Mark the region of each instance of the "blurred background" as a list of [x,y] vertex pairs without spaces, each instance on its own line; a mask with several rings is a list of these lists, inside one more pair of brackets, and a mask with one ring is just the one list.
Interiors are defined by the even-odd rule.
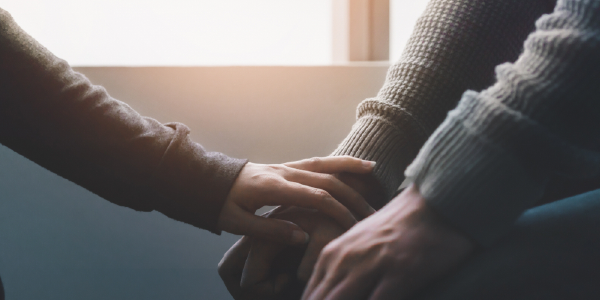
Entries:
[[[390,62],[399,58],[417,19],[427,4],[425,0],[87,0],[0,0],[0,8],[7,10],[28,33],[96,84],[105,86],[112,96],[129,104],[135,109],[162,122],[180,121],[192,128],[192,137],[210,150],[263,163],[276,163],[330,154],[349,131],[354,121],[356,105],[365,98],[375,96],[384,81]],[[216,266],[223,254],[239,237],[228,234],[218,236],[167,218],[158,212],[142,213],[114,205],[42,168],[0,145],[0,275],[4,283],[7,299],[232,299],[216,273]]]

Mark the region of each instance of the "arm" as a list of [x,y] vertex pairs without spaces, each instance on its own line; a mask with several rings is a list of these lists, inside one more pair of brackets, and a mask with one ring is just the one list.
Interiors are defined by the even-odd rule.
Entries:
[[555,1],[466,1],[462,0],[450,1],[432,0],[419,20],[401,59],[390,68],[385,84],[375,98],[365,100],[358,107],[358,119],[351,132],[332,155],[349,155],[378,161],[374,173],[360,176],[349,174],[338,175],[344,182],[358,191],[376,208],[380,208],[393,195],[403,179],[403,171],[417,154],[418,150],[444,118],[447,112],[455,106],[463,92],[468,88],[480,90],[493,83],[493,67],[502,62],[515,60],[521,51],[523,41],[534,28],[534,21],[543,13],[551,11]]
[[553,14],[542,17],[536,23],[537,30],[529,36],[524,45],[524,51],[515,63],[507,63],[497,67],[497,83],[479,94],[470,90],[465,93],[459,105],[430,138],[406,173],[417,185],[430,206],[482,245],[489,245],[509,230],[514,220],[541,197],[551,175],[558,174],[580,177],[598,175],[600,168],[600,148],[598,143],[600,106],[596,100],[600,92],[598,81],[600,73],[600,9],[595,1],[563,0],[559,2]]
[[[468,256],[475,244],[488,246],[509,230],[514,219],[540,196],[550,174],[558,172],[583,176],[596,175],[600,172],[599,122],[600,108],[597,98],[600,93],[600,55],[600,1],[560,0],[553,14],[538,19],[536,31],[526,40],[524,52],[514,64],[505,64],[497,68],[498,82],[482,93],[466,92],[458,106],[430,138],[406,173],[415,183],[385,207],[328,245],[320,257],[303,299],[357,299],[370,294],[372,299],[387,299],[394,296],[402,299],[450,270]],[[363,270],[349,273],[347,269],[358,264],[366,266]],[[381,278],[361,285],[368,278]]]
[[332,155],[349,155],[378,162],[374,174],[384,192],[387,203],[404,178],[403,172],[417,154],[422,145],[443,120],[448,111],[455,107],[462,93],[467,89],[480,90],[494,83],[494,66],[509,61],[514,61],[522,50],[522,42],[533,29],[534,21],[544,13],[550,12],[554,4],[552,0],[467,1],[463,0],[446,1],[432,0],[418,21],[414,31],[399,61],[390,68],[385,83],[375,98],[365,100],[358,106],[357,121],[349,134]]
[[189,130],[185,125],[177,123],[161,124],[155,120],[141,116],[125,103],[113,99],[102,87],[94,86],[82,75],[73,71],[66,62],[56,57],[22,30],[7,12],[0,10],[0,123],[0,142],[42,166],[80,185],[114,203],[142,211],[158,210],[168,216],[195,226],[217,232],[217,219],[225,198],[237,175],[245,164],[245,160],[231,158],[219,153],[208,152],[188,137]]
[[288,222],[276,222],[254,216],[253,211],[265,205],[294,205],[318,209],[349,227],[357,221],[342,203],[366,215],[373,211],[358,194],[331,175],[316,173],[311,170],[339,172],[345,171],[367,173],[371,171],[373,164],[348,157],[305,160],[295,164],[304,167],[302,171],[283,165],[246,164],[245,160],[230,158],[220,153],[208,152],[188,137],[189,130],[185,125],[177,123],[161,124],[153,119],[141,116],[126,104],[110,97],[102,87],[94,86],[82,75],[73,71],[66,62],[56,57],[28,35],[15,23],[7,12],[0,9],[0,142],[42,166],[114,203],[142,211],[156,210],[174,219],[218,233],[222,230],[238,234],[257,235],[290,243],[305,243],[306,235],[299,227]]

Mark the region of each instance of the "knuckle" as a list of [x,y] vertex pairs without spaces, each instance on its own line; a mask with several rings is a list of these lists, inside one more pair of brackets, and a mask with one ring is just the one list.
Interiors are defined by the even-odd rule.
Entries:
[[323,179],[329,183],[327,184],[333,185],[337,185],[338,181],[336,177],[334,175],[328,174],[324,174],[323,177],[324,177]]
[[331,198],[330,194],[326,191],[321,189],[315,188],[313,189],[313,193],[317,199],[323,201],[327,201]]
[[338,251],[338,248],[335,242],[331,242],[324,247],[321,252],[321,256],[325,257],[323,258],[328,258],[336,256]]
[[348,164],[353,162],[360,161],[359,159],[349,155],[343,155],[345,156],[340,156],[339,159],[344,163]]
[[339,182],[335,177],[335,176],[328,174],[319,174],[318,177],[321,182],[325,188],[330,189],[337,187]]
[[342,156],[343,161],[348,163],[350,162],[357,161],[358,159],[354,157],[348,155]]
[[322,161],[322,159],[318,157],[314,157],[307,159],[307,164],[314,167],[318,166]]

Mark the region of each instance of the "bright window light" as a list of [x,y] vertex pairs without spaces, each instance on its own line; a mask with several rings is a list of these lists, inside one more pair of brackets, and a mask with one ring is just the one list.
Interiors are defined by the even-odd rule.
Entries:
[[[58,56],[75,66],[173,66],[208,65],[327,65],[332,63],[331,50],[332,0],[26,0],[0,0],[0,7],[8,11],[22,28]],[[391,0],[391,61],[398,60],[416,20],[424,8],[428,0]]]
[[390,61],[395,62],[399,59],[404,49],[413,30],[417,20],[422,14],[426,7],[428,0],[390,0]]
[[219,65],[328,64],[331,60],[331,2],[323,0],[77,0],[0,0],[0,6],[11,14],[20,26],[54,53],[74,65],[94,66],[99,65]]

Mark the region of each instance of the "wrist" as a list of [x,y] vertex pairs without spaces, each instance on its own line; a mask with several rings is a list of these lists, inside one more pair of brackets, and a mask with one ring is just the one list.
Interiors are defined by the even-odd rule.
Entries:
[[388,203],[398,223],[402,223],[404,226],[409,225],[419,226],[423,225],[428,226],[441,226],[451,228],[454,230],[444,219],[427,204],[427,200],[425,198],[420,192],[415,184],[410,184],[405,190]]
[[404,191],[391,201],[389,205],[394,207],[393,213],[398,226],[405,228],[410,228],[414,230],[415,237],[439,239],[440,240],[453,239],[466,248],[471,249],[475,248],[476,243],[466,234],[445,220],[441,214],[440,214],[427,204],[427,200],[420,192],[417,185],[411,183]]
[[421,194],[418,189],[414,184],[411,184],[406,188],[386,205],[386,209],[390,209],[396,214],[399,221],[404,220],[409,217],[424,216],[429,216],[431,212],[430,208],[426,205],[426,200]]

